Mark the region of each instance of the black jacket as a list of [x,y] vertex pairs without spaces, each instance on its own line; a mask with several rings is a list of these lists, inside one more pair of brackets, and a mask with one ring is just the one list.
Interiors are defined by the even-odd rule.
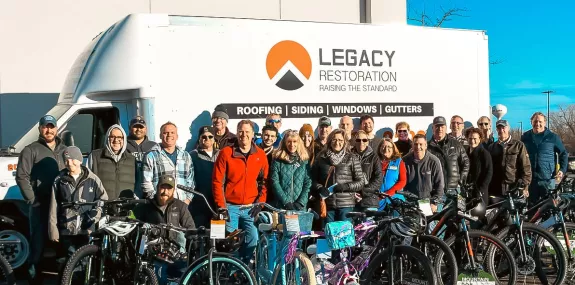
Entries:
[[65,168],[54,182],[50,198],[49,219],[49,227],[48,234],[51,239],[58,239],[60,235],[68,235],[87,234],[87,230],[95,230],[95,224],[100,218],[102,208],[95,206],[82,206],[78,209],[74,208],[65,208],[61,207],[63,202],[83,201],[88,202],[93,202],[101,200],[108,200],[107,194],[99,178],[85,166],[81,166],[82,172],[76,181]]
[[372,149],[369,145],[368,148],[361,154],[356,152],[360,159],[362,171],[365,177],[364,187],[363,187],[361,192],[362,198],[360,205],[367,208],[370,207],[379,207],[379,198],[377,194],[379,193],[383,180],[383,176],[380,159]]
[[[363,189],[364,183],[364,178],[359,157],[357,155],[347,152],[341,162],[334,169],[327,183],[327,187],[337,183],[345,187],[345,192],[335,193],[325,200],[326,204],[328,210],[349,207],[355,207],[356,203],[355,194]],[[331,165],[331,162],[327,155],[327,150],[322,150],[316,157],[312,170],[312,187],[313,195],[317,197],[320,189],[324,186],[328,177],[328,173]]]
[[154,148],[157,144],[156,142],[148,140],[147,135],[142,142],[138,145],[133,139],[127,139],[126,152],[131,154],[135,157],[136,165],[135,187],[134,191],[139,197],[143,197],[141,186],[143,182],[143,162],[145,159],[145,155]]
[[37,141],[32,143],[24,148],[20,154],[17,167],[16,176],[16,182],[20,189],[23,197],[26,202],[30,204],[36,202],[42,204],[47,207],[50,197],[54,180],[65,166],[62,153],[66,148],[59,137],[55,137],[56,143],[54,150],[50,149],[43,138],[41,136]]
[[470,164],[469,159],[464,148],[456,139],[450,138],[446,135],[442,141],[437,142],[433,139],[428,142],[428,150],[440,160],[442,166],[444,177],[444,182],[445,186],[444,190],[457,188],[459,181],[465,182],[468,176]]
[[402,157],[406,155],[411,151],[413,145],[413,141],[410,139],[409,139],[406,141],[397,140],[395,143],[395,144],[401,154]]
[[[195,225],[192,217],[188,209],[188,205],[178,199],[174,198],[164,207],[159,206],[155,198],[148,199],[148,203],[139,205],[134,210],[134,214],[136,218],[144,222],[152,224],[169,224],[188,229],[194,229]],[[169,237],[172,241],[178,241],[178,233],[170,230]]]
[[493,166],[492,162],[491,155],[488,150],[487,150],[480,144],[479,146],[469,153],[469,150],[468,150],[470,162],[470,169],[469,174],[467,178],[467,183],[474,183],[476,187],[479,191],[479,193],[473,193],[473,195],[480,194],[484,201],[486,206],[488,203],[488,195],[489,185],[491,181],[493,173]]

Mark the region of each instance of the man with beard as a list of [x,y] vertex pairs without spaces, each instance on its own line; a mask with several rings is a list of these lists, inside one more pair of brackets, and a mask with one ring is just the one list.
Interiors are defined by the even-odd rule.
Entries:
[[[185,151],[177,145],[178,134],[176,125],[170,121],[161,126],[160,130],[161,144],[153,149],[146,155],[143,166],[143,180],[142,187],[145,198],[153,198],[160,177],[164,175],[170,175],[176,179],[177,184],[183,185],[191,188],[195,188],[193,165],[189,153]],[[193,194],[177,189],[174,196],[188,204],[189,204],[193,196]]]
[[314,149],[314,155],[317,155],[324,148],[327,141],[327,139],[332,130],[331,121],[328,117],[324,116],[319,119],[318,124],[318,136],[314,141],[313,145]]
[[32,284],[42,284],[40,263],[47,237],[48,227],[49,201],[54,180],[65,167],[62,154],[66,147],[57,135],[58,129],[56,119],[50,115],[44,115],[39,122],[39,136],[38,140],[25,147],[20,154],[17,167],[16,176],[16,182],[20,189],[24,200],[30,205],[29,212],[30,240],[29,272]]
[[398,135],[398,139],[395,143],[395,144],[402,156],[405,156],[412,148],[413,142],[409,137],[410,125],[406,122],[400,122],[396,124],[396,132]]
[[264,151],[268,159],[268,164],[271,169],[272,158],[272,154],[274,150],[274,146],[276,141],[279,140],[278,137],[278,131],[276,127],[269,125],[267,125],[263,127],[262,132],[262,140],[260,144],[257,146],[264,150]]
[[360,117],[360,121],[361,129],[366,132],[370,141],[370,144],[369,144],[372,149],[377,149],[378,146],[382,138],[377,138],[374,131],[374,121],[372,116],[366,114]]
[[[169,175],[164,175],[159,178],[156,194],[150,198],[148,203],[139,205],[134,210],[134,214],[138,220],[151,224],[169,224],[188,229],[195,229],[194,221],[188,209],[188,205],[178,199],[174,199],[174,195],[176,186],[176,182],[173,176]],[[177,261],[167,267],[167,273],[168,277],[177,277],[181,276],[186,267],[186,260],[182,261]],[[181,232],[170,231],[169,238],[180,245],[180,251],[185,253],[186,243],[185,236]],[[200,196],[198,199],[203,200]]]
[[86,166],[99,177],[103,184],[110,200],[114,200],[120,197],[120,193],[125,190],[135,191],[136,179],[136,159],[133,155],[126,153],[126,134],[120,125],[115,124],[108,129],[105,140],[106,142],[105,148],[94,150],[88,158]]
[[135,116],[130,122],[130,134],[127,141],[126,147],[126,151],[134,156],[136,160],[135,187],[134,192],[139,197],[143,197],[141,186],[143,179],[142,175],[143,171],[143,161],[146,153],[147,153],[155,147],[157,146],[157,143],[148,139],[147,134],[147,126],[145,121],[142,116]]
[[222,149],[227,146],[233,146],[237,138],[236,135],[230,132],[227,126],[229,120],[229,116],[225,107],[221,104],[217,106],[212,114],[212,125],[216,133],[214,134],[215,138],[215,142],[214,146],[218,149]]

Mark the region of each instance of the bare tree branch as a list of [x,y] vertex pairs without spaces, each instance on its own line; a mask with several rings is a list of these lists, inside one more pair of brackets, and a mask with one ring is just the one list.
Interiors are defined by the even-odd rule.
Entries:
[[442,7],[441,6],[442,13],[443,11],[443,15],[441,18],[437,18],[437,20],[434,26],[436,27],[440,27],[444,22],[451,21],[453,17],[466,17],[468,16],[462,14],[462,12],[466,12],[469,11],[465,8],[453,8],[446,10]]
[[550,129],[559,136],[566,148],[571,152],[575,151],[575,105],[570,105],[566,106],[559,106],[559,111],[551,112],[549,120],[550,124]]
[[497,65],[502,63],[506,61],[502,59],[494,59],[496,60],[491,60],[490,63],[490,65]]

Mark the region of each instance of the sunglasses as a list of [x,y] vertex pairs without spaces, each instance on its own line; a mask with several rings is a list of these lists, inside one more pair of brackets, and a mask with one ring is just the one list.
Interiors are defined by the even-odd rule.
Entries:
[[280,123],[281,121],[281,119],[272,119],[268,120],[268,123]]
[[365,142],[363,143],[370,141],[367,139],[357,139],[354,141],[359,142]]
[[486,126],[490,124],[488,123],[479,123],[478,125],[482,126]]
[[398,130],[397,133],[406,133],[409,131],[405,130]]
[[212,139],[215,137],[211,135],[202,135],[201,137],[203,140]]

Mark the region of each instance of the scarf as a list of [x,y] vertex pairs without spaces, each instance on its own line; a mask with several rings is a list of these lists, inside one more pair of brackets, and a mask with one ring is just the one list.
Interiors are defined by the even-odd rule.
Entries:
[[345,150],[341,150],[341,151],[336,153],[334,152],[330,149],[328,149],[326,153],[326,154],[330,161],[332,165],[339,165],[342,161],[346,153]]

